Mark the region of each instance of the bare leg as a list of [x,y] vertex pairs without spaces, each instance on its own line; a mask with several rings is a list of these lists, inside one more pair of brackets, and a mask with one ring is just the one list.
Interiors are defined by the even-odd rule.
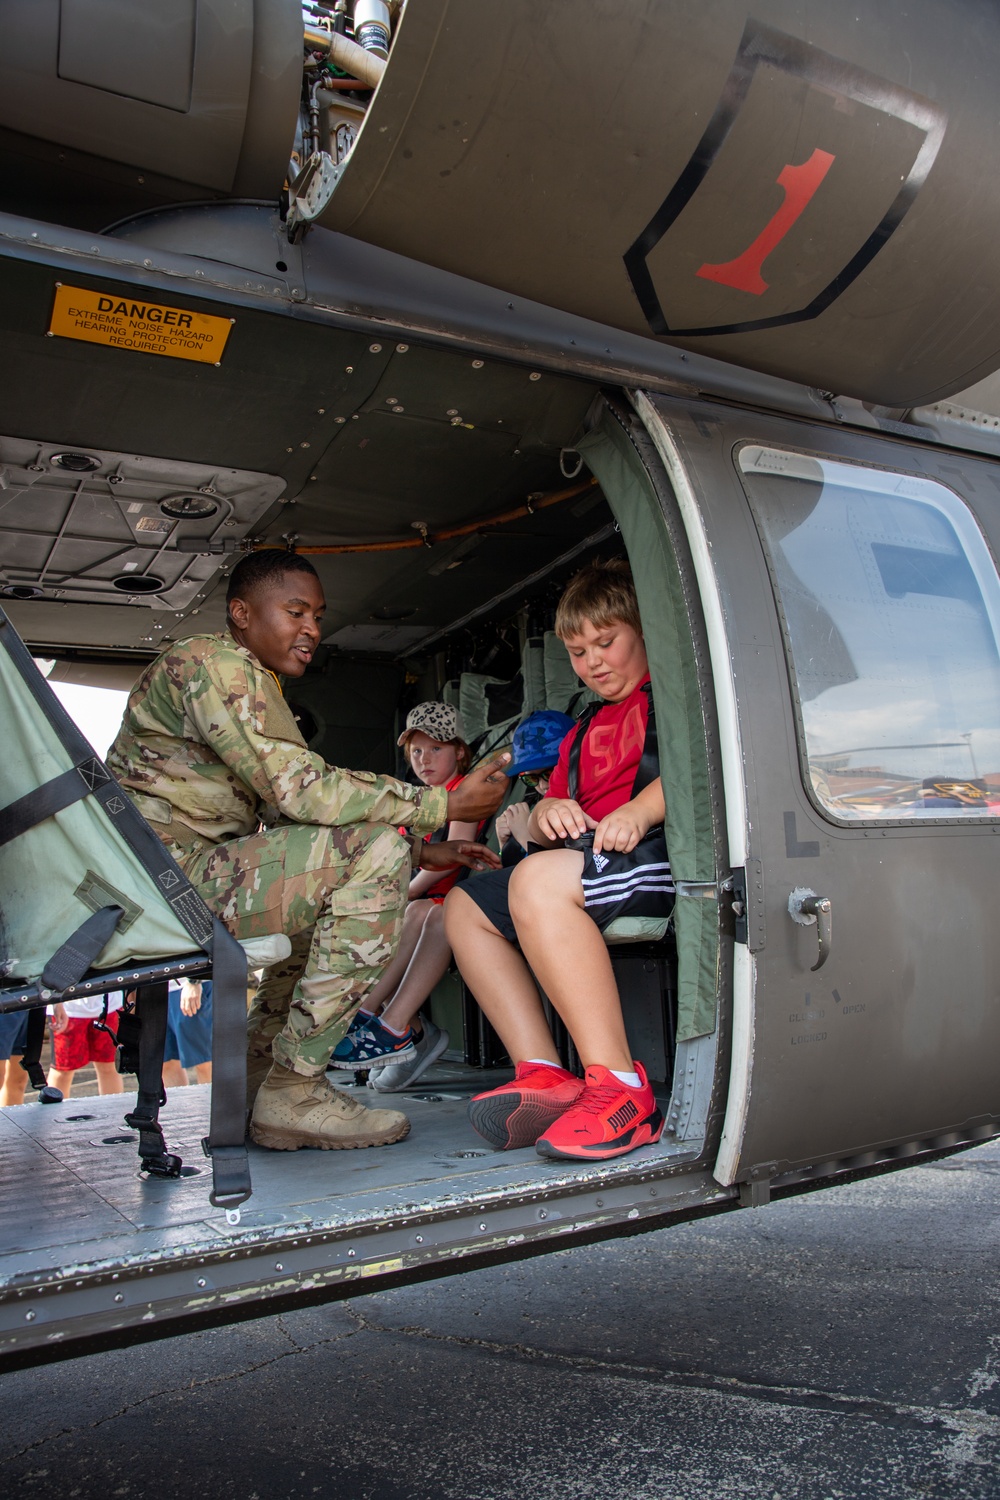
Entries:
[[162,1071],[162,1079],[163,1087],[167,1089],[188,1085],[188,1078],[185,1070],[178,1059],[164,1060]]
[[61,1091],[65,1100],[70,1097],[75,1070],[59,1070],[53,1067],[49,1071],[47,1078],[48,1085]]
[[451,958],[451,949],[445,932],[442,906],[429,901],[425,903],[430,908],[423,921],[419,938],[411,959],[391,1001],[382,1013],[382,1021],[398,1030],[403,1030],[417,1018],[417,1012],[434,987],[447,971]]
[[212,1080],[212,1062],[207,1062],[195,1065],[196,1080],[200,1084],[209,1084]]
[[559,1063],[559,1056],[545,1018],[539,993],[526,963],[517,949],[501,935],[474,901],[457,886],[448,896],[444,905],[446,934],[463,977],[515,1063],[532,1058]]
[[124,1089],[124,1083],[113,1062],[94,1062],[95,1070],[97,1077],[99,1095],[121,1094]]
[[510,881],[510,908],[524,956],[541,986],[568,1028],[584,1066],[600,1065],[616,1071],[632,1072],[633,1063],[625,1032],[620,1002],[606,945],[596,925],[585,911],[582,883],[583,855],[577,850],[554,850],[534,855],[518,864]]
[[0,1087],[3,1087],[5,1083],[7,1069],[8,1065],[6,1060],[0,1059]]
[[362,1007],[367,1012],[377,1014],[391,1002],[422,936],[424,923],[434,908],[434,903],[428,900],[418,900],[408,903],[404,916],[401,938],[395,955],[377,983],[363,998]]
[[[6,1076],[0,1071],[0,1082],[3,1086],[0,1095],[0,1105],[7,1107],[24,1104],[25,1093],[28,1081],[28,1075],[21,1065],[21,1055],[12,1055],[6,1068]],[[0,1070],[4,1063],[0,1062]]]

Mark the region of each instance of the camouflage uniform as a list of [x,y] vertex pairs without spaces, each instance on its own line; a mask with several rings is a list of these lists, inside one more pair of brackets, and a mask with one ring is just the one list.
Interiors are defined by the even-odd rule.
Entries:
[[306,747],[274,676],[247,650],[226,634],[192,637],[171,647],[149,667],[133,690],[107,764],[209,904],[239,939],[285,931],[293,940],[292,958],[265,974],[249,1018],[251,1060],[268,1054],[300,1075],[320,1076],[363,995],[377,980],[398,945],[410,871],[410,845],[395,829],[401,825],[419,837],[447,820],[447,795],[443,788],[414,788],[389,777],[332,768]]

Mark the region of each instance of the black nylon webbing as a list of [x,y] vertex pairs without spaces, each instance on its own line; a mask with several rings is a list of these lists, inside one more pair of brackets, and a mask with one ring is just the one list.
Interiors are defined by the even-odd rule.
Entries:
[[209,1198],[214,1206],[231,1208],[246,1200],[251,1191],[245,1140],[246,1099],[246,1064],[247,964],[245,952],[219,919],[214,918],[212,959],[213,1007],[212,1030],[212,1081],[210,1131],[205,1147],[213,1163],[213,1190]]
[[[633,784],[631,795],[633,799],[659,776],[658,747],[654,706],[650,684],[646,683],[642,686],[648,701],[648,714],[642,753]],[[588,705],[578,719],[578,728],[570,748],[568,763],[568,793],[571,800],[578,800],[580,754],[583,742],[594,718],[606,704],[601,702]]]
[[[236,1203],[251,1195],[249,1171],[243,1140],[245,1132],[245,1060],[246,966],[243,951],[213,914],[159,839],[100,761],[94,757],[93,750],[43,678],[5,612],[0,607],[0,641],[42,713],[77,766],[74,773],[90,784],[85,786],[145,869],[150,873],[178,919],[199,949],[212,955],[213,979],[218,953],[224,974],[222,1004],[227,1020],[220,1032],[212,1032],[221,1049],[213,1059],[213,1079],[217,1067],[227,1076],[232,1072],[232,1082],[217,1093],[214,1086],[208,1151],[221,1151],[215,1190]],[[235,1017],[237,984],[233,976],[242,963],[242,988],[238,996],[242,1012],[237,1046]]]
[[162,1084],[162,1071],[167,1029],[168,1003],[168,985],[166,981],[141,987],[136,991],[135,1019],[138,1024],[138,1054],[137,1065],[138,1089],[136,1105],[125,1117],[125,1123],[140,1134],[139,1153],[143,1168],[167,1175],[176,1175],[180,1165],[180,1158],[171,1158],[166,1151],[162,1130],[158,1121],[158,1111],[165,1099]]
[[31,1086],[39,1091],[46,1087],[46,1079],[40,1060],[44,1037],[45,1019],[46,1014],[44,1008],[37,1007],[28,1013],[27,1034],[24,1051],[22,1055],[21,1066],[28,1074]]
[[[4,845],[56,813],[63,810],[89,794],[94,789],[81,773],[81,767],[76,766],[48,781],[0,810],[0,846]],[[90,764],[99,765],[91,755]]]
[[89,916],[49,959],[42,973],[40,982],[43,991],[61,992],[76,984],[92,966],[113,935],[124,912],[122,906],[107,906]]

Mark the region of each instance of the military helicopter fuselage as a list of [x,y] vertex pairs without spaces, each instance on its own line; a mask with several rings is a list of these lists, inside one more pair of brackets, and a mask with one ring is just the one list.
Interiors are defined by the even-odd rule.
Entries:
[[[288,695],[310,746],[331,763],[395,773],[398,716],[422,697],[456,702],[484,755],[533,707],[579,707],[551,616],[560,587],[587,557],[625,551],[634,568],[657,705],[669,848],[679,890],[671,934],[612,949],[630,1037],[660,1089],[669,1126],[661,1143],[602,1168],[485,1156],[464,1122],[464,1097],[504,1056],[455,974],[430,1000],[453,1040],[441,1078],[411,1098],[412,1138],[357,1165],[252,1154],[255,1199],[238,1222],[222,1223],[195,1177],[141,1183],[124,1165],[98,1207],[66,1105],[6,1111],[11,1147],[80,1173],[80,1220],[0,1243],[0,1363],[30,1363],[750,1206],[964,1149],[1000,1134],[1000,962],[991,899],[1000,803],[1000,299],[994,260],[1000,201],[982,167],[995,150],[1000,14],[983,0],[866,0],[848,11],[806,0],[615,3],[440,0],[300,6],[296,0],[5,0],[0,6],[0,533],[0,605],[32,652],[64,680],[123,685],[172,640],[223,627],[226,574],[246,548],[287,545],[315,561],[329,601],[323,648]],[[15,840],[0,845],[5,977],[17,976],[17,914],[49,880]],[[189,1089],[163,1124],[197,1139],[203,1090]]]

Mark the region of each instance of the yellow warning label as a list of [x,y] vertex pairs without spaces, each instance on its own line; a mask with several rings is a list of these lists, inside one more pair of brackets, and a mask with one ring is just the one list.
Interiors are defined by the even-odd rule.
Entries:
[[215,364],[219,363],[233,323],[231,319],[158,304],[136,297],[126,297],[58,284],[48,334],[91,342],[122,349]]

